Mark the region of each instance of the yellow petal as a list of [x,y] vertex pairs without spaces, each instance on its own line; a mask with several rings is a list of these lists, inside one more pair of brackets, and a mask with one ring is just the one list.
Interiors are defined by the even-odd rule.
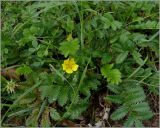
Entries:
[[64,64],[68,64],[70,60],[69,59],[65,59],[67,60],[64,60]]
[[78,69],[78,65],[76,64],[72,66],[72,70],[75,71]]
[[76,64],[73,58],[71,60],[70,58],[70,63],[71,65],[75,65]]
[[64,64],[62,64],[63,70],[66,70],[66,65]]
[[72,58],[71,57],[70,62],[75,63],[74,58]]
[[69,75],[70,74],[74,72],[70,69],[66,69],[66,71]]

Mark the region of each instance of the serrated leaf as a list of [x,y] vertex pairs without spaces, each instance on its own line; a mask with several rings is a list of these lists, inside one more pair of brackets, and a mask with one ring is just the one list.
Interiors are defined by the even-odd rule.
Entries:
[[109,76],[107,77],[109,82],[113,84],[117,84],[121,82],[121,74],[119,70],[117,69],[113,69],[109,72]]
[[43,57],[48,55],[48,47],[47,47],[43,45],[37,45],[41,48],[39,48],[37,53],[38,57]]
[[121,104],[123,102],[123,98],[118,95],[109,95],[111,96],[107,96],[105,99],[108,101],[115,103]]
[[60,115],[59,114],[56,109],[52,108],[50,110],[50,115],[53,120],[57,121],[61,119]]
[[143,127],[142,121],[141,121],[137,119],[135,121],[135,127]]
[[74,91],[70,91],[69,96],[70,101],[73,102],[73,100],[75,104],[76,103],[78,102],[80,98],[79,94],[78,93],[76,97],[73,96],[75,96],[73,92]]
[[144,101],[146,96],[145,95],[143,88],[140,87],[140,86],[136,86],[133,88],[128,88],[126,93],[128,94],[124,94],[128,96],[126,98],[125,96],[125,100],[126,102],[124,103],[128,104],[132,104]]
[[149,111],[150,109],[148,103],[144,102],[139,103],[135,104],[132,106],[134,111],[141,112]]
[[122,31],[122,32],[119,38],[120,38],[120,42],[122,42],[123,43],[128,41],[129,40],[129,36],[130,32],[129,32],[125,30],[126,31]]
[[106,53],[104,53],[102,57],[102,61],[101,59],[102,64],[105,64],[110,62],[112,58],[112,56],[110,54]]
[[74,28],[74,22],[71,18],[67,18],[67,20],[66,24],[62,24],[62,27],[68,32],[72,32],[72,31]]
[[111,24],[111,27],[114,31],[118,29],[119,27],[120,29],[122,25],[121,22],[117,21],[113,21]]
[[91,95],[90,90],[86,85],[86,88],[83,84],[83,87],[80,88],[80,92],[83,92],[81,93],[87,96],[90,96]]
[[153,117],[153,112],[150,110],[149,110],[145,112],[139,112],[137,116],[139,119],[143,120],[147,120]]
[[113,65],[114,64],[107,64],[101,68],[101,72],[104,77],[105,77],[106,79],[109,74],[108,72],[112,69]]
[[123,107],[116,109],[111,115],[111,119],[114,120],[119,120],[126,116],[128,112],[128,110],[124,107]]
[[107,12],[108,13],[103,14],[105,15],[103,16],[111,22],[113,22],[114,21],[114,17],[111,15],[113,14],[111,14]]
[[49,95],[50,90],[54,87],[51,86],[40,86],[39,89],[41,94],[41,98],[42,100]]
[[75,39],[71,41],[65,41],[60,44],[60,48],[59,49],[62,54],[66,57],[69,55],[75,55],[75,54],[79,48],[79,44],[78,39]]
[[41,122],[40,122],[42,127],[50,127],[51,125],[50,119],[49,116],[49,110],[50,109],[46,108],[42,115],[42,117]]
[[25,75],[29,74],[33,71],[32,70],[29,66],[25,65],[22,66],[16,69],[16,73],[18,74]]
[[49,102],[51,103],[57,100],[60,90],[60,86],[56,86],[52,91],[51,93],[50,91],[49,98]]
[[39,119],[42,113],[43,113],[47,103],[47,100],[46,99],[42,101],[44,102],[42,103],[37,117],[37,121]]
[[128,104],[132,104],[143,101],[145,100],[145,96],[143,95],[138,95],[140,94],[136,95],[132,95],[128,96],[127,100],[126,98],[126,103]]
[[83,83],[82,85],[81,83],[80,89],[79,89],[81,93],[87,96],[90,96],[91,95],[90,91],[92,90],[96,90],[97,88],[97,87],[100,83],[97,79],[93,78],[89,78],[91,77],[87,78],[86,78]]
[[39,88],[41,93],[41,97],[42,101],[45,97],[47,97],[50,103],[51,103],[57,100],[59,92],[60,92],[60,86],[56,85],[53,86],[53,85],[49,86],[42,86]]
[[34,109],[27,119],[26,120],[25,125],[28,126],[33,127],[37,127],[38,126],[38,122],[37,118],[39,111],[39,109]]
[[117,94],[121,93],[123,90],[124,89],[120,86],[113,84],[108,84],[107,87],[108,89]]
[[108,79],[106,80],[112,84],[119,84],[121,81],[121,74],[119,70],[117,69],[112,69],[113,65],[114,64],[109,64],[111,65],[107,64],[101,68],[101,72],[104,77]]
[[135,50],[132,52],[132,55],[134,59],[139,65],[143,65],[144,63],[144,62],[141,58],[141,54]]
[[119,64],[123,62],[127,57],[128,53],[128,51],[124,52],[118,55],[116,59],[116,63]]
[[128,119],[126,119],[125,123],[124,121],[124,126],[127,127],[132,127],[134,123],[134,118],[130,116],[129,115]]
[[60,92],[58,96],[58,103],[61,107],[62,105],[63,107],[64,103],[65,105],[68,99],[68,90],[69,92],[68,87],[64,86],[65,87],[61,87]]
[[80,101],[75,104],[73,104],[68,113],[64,113],[67,114],[66,117],[68,115],[70,119],[77,119],[81,114],[83,112],[87,109],[88,103],[88,102],[84,100],[82,101],[83,100]]

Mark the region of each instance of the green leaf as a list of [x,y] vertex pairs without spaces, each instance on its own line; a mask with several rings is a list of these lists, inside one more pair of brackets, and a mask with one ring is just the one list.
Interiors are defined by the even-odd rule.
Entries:
[[135,127],[143,127],[142,121],[141,121],[137,119],[135,121]]
[[145,112],[139,112],[137,116],[139,119],[143,120],[147,120],[152,118],[153,116],[153,112],[150,110],[149,110]]
[[107,64],[101,68],[101,72],[104,77],[108,79],[106,80],[112,84],[119,84],[121,81],[121,74],[119,70],[117,69],[112,69],[113,65],[114,64],[109,64],[111,65]]
[[157,95],[159,95],[159,76],[160,72],[159,71],[155,72],[151,77],[150,76],[148,80],[150,84],[151,85],[148,85],[150,91]]
[[111,22],[115,21],[114,20],[114,16],[113,18],[112,14],[107,12],[108,13],[103,14],[105,15],[103,16]]
[[38,114],[37,119],[38,120],[44,111],[47,103],[47,100],[46,99],[42,101],[44,102],[42,103]]
[[112,101],[110,102],[121,104],[123,102],[123,98],[118,95],[109,95],[111,96],[107,96],[105,99],[108,101]]
[[123,62],[127,57],[128,55],[128,51],[124,52],[118,55],[116,59],[116,63],[119,64]]
[[50,110],[50,115],[53,120],[57,121],[61,119],[60,115],[59,114],[56,109],[52,108]]
[[123,90],[122,86],[117,85],[113,84],[108,84],[107,87],[109,90],[117,94],[121,93]]
[[54,101],[56,101],[60,92],[60,86],[57,86],[53,88],[51,93],[51,90],[50,93],[48,97],[49,98],[49,102],[52,103]]
[[74,28],[74,22],[75,21],[71,20],[71,18],[67,18],[67,21],[65,25],[63,22],[62,27],[68,32],[72,32],[72,31]]
[[51,103],[57,100],[60,90],[60,86],[56,85],[51,85],[49,86],[43,86],[39,87],[39,89],[41,93],[41,97],[42,101],[45,97],[47,97],[50,103]]
[[41,93],[41,99],[44,100],[44,98],[48,96],[50,92],[53,87],[51,86],[41,86],[40,85],[39,90]]
[[38,44],[37,40],[33,40],[32,42],[32,46],[35,48],[39,47],[38,46]]
[[136,86],[133,87],[135,88],[129,87],[126,89],[126,93],[123,95],[127,95],[127,97],[125,97],[125,103],[127,104],[131,104],[138,103],[144,101],[146,97],[144,92],[143,88],[138,85]]
[[128,112],[128,110],[124,107],[123,107],[116,109],[111,115],[111,119],[114,120],[119,120],[126,116]]
[[48,47],[47,47],[43,45],[39,45],[40,48],[39,49],[37,53],[38,57],[43,57],[48,55]]
[[112,56],[110,54],[106,53],[104,53],[102,57],[102,61],[101,59],[102,64],[104,64],[108,63],[112,60]]
[[68,112],[64,114],[64,116],[69,117],[71,119],[77,119],[82,113],[83,112],[87,109],[88,103],[88,101],[86,100],[80,100],[80,101],[72,105]]
[[134,111],[141,112],[149,111],[150,109],[148,103],[144,102],[139,103],[135,104],[132,106]]
[[108,72],[112,69],[113,65],[114,64],[109,64],[111,65],[107,64],[101,68],[101,72],[104,77],[105,77],[106,79],[109,74]]
[[113,69],[109,72],[109,76],[107,78],[109,79],[107,79],[110,83],[115,84],[119,84],[121,81],[121,74],[119,70],[117,69]]
[[79,48],[79,44],[78,39],[75,39],[71,41],[65,41],[60,44],[60,48],[59,49],[62,54],[66,57],[69,55],[75,55],[75,54]]
[[25,65],[22,66],[16,69],[16,73],[18,74],[25,75],[29,74],[33,71],[32,70],[29,66]]
[[135,50],[132,52],[132,55],[134,59],[139,65],[143,65],[144,63],[144,62],[141,58],[141,54]]
[[37,127],[38,126],[38,122],[37,118],[39,111],[39,109],[34,109],[27,119],[26,120],[25,125],[28,126],[33,127]]
[[129,116],[127,120],[124,122],[124,126],[127,127],[132,127],[134,123],[134,118],[130,116]]
[[125,30],[124,32],[123,30],[120,36],[120,42],[123,43],[128,41],[130,36],[130,32],[129,32]]
[[111,27],[114,31],[120,28],[121,28],[122,25],[121,22],[117,21],[113,21],[111,24]]
[[50,119],[49,116],[49,110],[50,109],[46,108],[42,115],[42,118],[40,124],[41,122],[41,126],[46,127],[50,127],[51,125]]
[[100,85],[100,83],[96,78],[92,77],[89,77],[85,79],[83,83],[84,84],[81,84],[79,91],[83,94],[87,96],[90,96],[91,95],[90,91],[92,90],[96,90],[98,85]]
[[61,107],[62,105],[63,107],[64,103],[65,105],[68,99],[68,92],[69,90],[67,86],[66,85],[63,87],[61,87],[60,92],[58,96],[58,103]]

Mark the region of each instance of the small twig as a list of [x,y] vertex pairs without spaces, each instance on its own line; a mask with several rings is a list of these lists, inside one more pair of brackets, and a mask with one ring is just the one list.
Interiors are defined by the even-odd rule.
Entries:
[[109,120],[106,121],[110,128],[111,127],[112,127],[108,121]]
[[155,115],[159,115],[159,113],[152,113]]
[[21,66],[22,65],[12,65],[14,66],[7,67],[1,70],[4,71],[5,71],[9,69],[13,69],[13,68]]

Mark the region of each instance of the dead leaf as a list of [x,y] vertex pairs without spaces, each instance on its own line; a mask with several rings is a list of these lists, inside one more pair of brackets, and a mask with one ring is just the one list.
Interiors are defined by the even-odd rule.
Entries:
[[62,126],[71,127],[76,127],[76,124],[73,122],[69,120],[63,120],[61,123]]
[[3,69],[1,71],[1,75],[6,78],[8,79],[12,79],[19,80],[20,78],[21,77],[17,74],[16,73],[16,69],[5,69],[7,70]]

